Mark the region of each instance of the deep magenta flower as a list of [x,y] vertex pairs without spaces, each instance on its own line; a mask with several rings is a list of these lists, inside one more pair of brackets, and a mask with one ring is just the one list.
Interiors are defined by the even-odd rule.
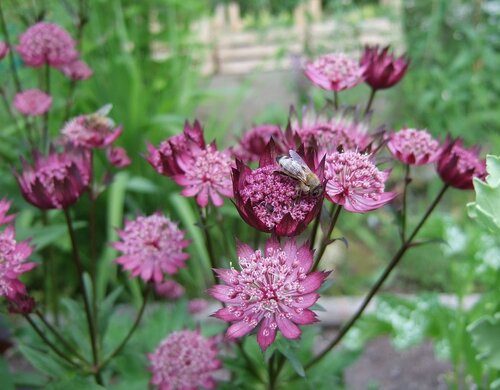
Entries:
[[92,69],[88,66],[89,65],[80,59],[76,59],[60,66],[58,68],[63,74],[71,80],[76,81],[86,80],[91,77],[93,73]]
[[151,384],[156,385],[159,390],[196,390],[200,388],[209,389],[213,389],[217,386],[213,374],[221,367],[221,363],[217,356],[218,352],[216,346],[215,338],[206,338],[201,335],[199,331],[183,330],[172,333],[160,343],[154,353],[147,355],[151,364],[150,369],[152,373]]
[[127,153],[125,149],[121,147],[111,147],[107,149],[106,154],[108,161],[114,166],[118,168],[122,168],[127,166],[131,164],[131,160]]
[[20,42],[16,49],[27,66],[38,67],[47,64],[56,67],[69,63],[78,57],[78,53],[75,47],[75,43],[67,31],[57,24],[44,22],[38,22],[27,29],[20,37]]
[[381,49],[377,46],[366,46],[360,62],[366,69],[365,76],[365,81],[372,89],[376,90],[390,88],[400,81],[407,71],[409,64],[409,60],[403,56],[397,58],[392,54],[389,53],[389,46]]
[[31,166],[22,158],[23,171],[15,174],[23,196],[31,204],[41,209],[60,209],[69,207],[76,202],[88,187],[91,175],[91,169],[89,156],[84,150],[67,147],[65,151],[59,153],[52,149],[47,156],[41,155],[37,150],[33,154],[33,163]]
[[36,304],[34,299],[26,293],[16,293],[13,297],[7,298],[9,299],[8,304],[8,309],[9,313],[16,314],[20,314],[24,315],[32,313],[33,310]]
[[[300,194],[298,181],[281,173],[281,169],[275,160],[277,156],[273,141],[271,140],[259,163],[259,168],[252,170],[240,161],[236,160],[236,168],[233,168],[233,179],[234,201],[240,215],[246,223],[263,232],[273,232],[279,236],[294,236],[300,234],[315,217],[320,210],[323,197]],[[317,164],[312,154],[308,153],[304,158],[309,167],[323,183],[323,171],[322,164]]]
[[115,260],[126,270],[131,272],[132,277],[140,276],[145,282],[152,281],[156,283],[162,282],[165,274],[174,274],[181,268],[185,266],[185,261],[190,256],[182,251],[189,245],[189,241],[184,238],[184,232],[179,229],[177,225],[158,212],[148,217],[140,216],[133,220],[126,221],[124,229],[117,232],[121,241],[113,242],[113,247],[123,254]]
[[453,139],[447,136],[447,139],[437,162],[437,171],[443,181],[450,186],[460,189],[473,189],[473,178],[476,177],[482,180],[486,177],[486,160],[478,158],[480,149],[477,145],[468,149],[463,146],[463,140],[459,138]]
[[13,104],[17,111],[26,116],[39,116],[45,114],[50,108],[52,104],[52,97],[44,92],[38,89],[30,89],[22,92],[17,93],[14,98]]
[[[258,162],[267,145],[272,138],[279,143],[282,139],[284,135],[279,126],[271,124],[262,124],[251,128],[245,132],[239,143],[238,147],[233,150],[235,157],[246,163],[254,162]],[[281,152],[285,153],[286,149]]]
[[325,163],[326,193],[326,197],[331,201],[342,206],[348,211],[356,213],[364,213],[378,208],[389,202],[396,197],[397,193],[393,192],[384,192],[385,183],[390,173],[389,171],[380,171],[371,160],[370,156],[353,151],[348,151],[344,152],[335,152],[327,154]]
[[175,281],[169,279],[155,284],[155,290],[158,295],[168,299],[177,299],[184,295],[185,291],[184,287]]
[[409,128],[402,128],[399,132],[393,133],[389,136],[389,140],[387,144],[388,148],[394,157],[405,164],[414,165],[423,165],[433,162],[439,157],[440,149],[439,142],[432,137],[426,130],[421,130]]
[[313,84],[323,89],[338,92],[343,90],[350,89],[354,87],[363,81],[365,69],[359,62],[343,53],[331,53],[319,57],[306,65],[305,74]]
[[9,211],[11,204],[11,202],[6,199],[2,199],[1,201],[0,199],[0,226],[12,222],[15,218],[15,214],[10,215],[6,215]]
[[16,242],[15,229],[13,226],[7,226],[4,231],[0,233],[0,296],[4,296],[8,299],[15,299],[19,294],[23,295],[27,293],[24,284],[18,279],[22,274],[28,272],[38,264],[25,261],[31,255],[32,249],[28,241]]
[[2,41],[0,41],[0,61],[8,55],[9,51],[9,47],[6,42]]
[[227,329],[226,336],[230,339],[239,338],[251,332],[260,324],[257,334],[257,340],[262,350],[267,349],[275,339],[278,328],[286,339],[298,339],[302,330],[296,325],[307,325],[317,321],[315,313],[309,309],[319,298],[318,290],[329,273],[325,272],[310,272],[313,262],[313,252],[307,243],[299,247],[294,239],[289,239],[282,247],[275,237],[267,241],[264,253],[260,250],[255,251],[246,244],[239,243],[237,249],[240,272],[233,268],[216,270],[219,277],[226,285],[214,285],[209,292],[214,298],[226,304],[224,308],[218,310],[213,316],[233,324]]

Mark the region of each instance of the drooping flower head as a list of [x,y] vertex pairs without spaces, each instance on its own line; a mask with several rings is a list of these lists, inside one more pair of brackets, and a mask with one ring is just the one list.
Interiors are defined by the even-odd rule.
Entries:
[[10,215],[6,215],[9,211],[11,204],[11,202],[6,199],[2,199],[1,201],[0,199],[0,226],[11,222],[15,219],[15,214]]
[[405,164],[414,165],[423,165],[433,162],[439,157],[440,149],[439,142],[432,137],[426,130],[421,130],[409,128],[402,128],[399,132],[393,133],[389,136],[389,140],[387,146],[394,157]]
[[22,92],[17,93],[14,98],[13,104],[17,111],[26,116],[39,116],[45,114],[50,108],[52,104],[52,97],[44,92],[38,89],[30,89]]
[[[276,161],[277,154],[272,139],[259,163],[259,168],[252,170],[237,159],[236,166],[233,170],[233,185],[235,204],[241,216],[249,225],[263,232],[273,232],[279,236],[292,236],[300,234],[314,218],[320,210],[323,197],[301,193],[298,180],[284,174]],[[304,159],[310,170],[316,174],[323,184],[323,171],[322,164],[317,163],[312,153],[306,153]]]
[[44,22],[38,22],[27,29],[20,37],[20,42],[16,49],[27,66],[38,67],[47,64],[56,67],[69,63],[78,57],[78,53],[75,47],[75,43],[67,31],[57,24]]
[[139,276],[146,282],[152,281],[156,283],[162,282],[165,274],[174,274],[181,268],[185,266],[185,261],[190,256],[182,251],[189,245],[189,241],[184,238],[184,232],[180,230],[176,224],[166,217],[158,213],[146,217],[140,216],[133,220],[126,221],[124,229],[118,231],[119,241],[113,243],[113,247],[123,254],[115,260],[135,277]]
[[152,377],[151,384],[156,385],[159,390],[196,390],[200,388],[209,389],[215,389],[216,383],[213,374],[221,367],[221,363],[217,356],[218,352],[216,348],[216,344],[214,338],[206,338],[201,335],[199,331],[183,330],[172,333],[160,343],[154,353],[148,355],[151,366]]
[[8,299],[15,299],[19,294],[24,295],[26,292],[25,286],[18,278],[23,274],[34,268],[38,264],[25,261],[32,254],[32,248],[27,241],[17,243],[15,235],[15,228],[12,226],[7,226],[4,231],[0,233],[0,296],[4,296]]
[[476,177],[483,180],[486,176],[486,161],[479,158],[480,147],[475,146],[468,149],[463,146],[463,140],[459,138],[454,139],[448,137],[437,162],[437,171],[443,181],[450,186],[460,189],[473,189],[473,178]]
[[93,73],[92,69],[88,66],[89,65],[80,59],[76,59],[60,66],[58,68],[63,74],[71,80],[75,81],[79,81],[86,80],[91,77]]
[[9,51],[9,47],[6,42],[2,41],[0,41],[0,61],[8,55]]
[[375,90],[390,88],[399,82],[405,74],[409,65],[409,60],[403,56],[396,58],[393,54],[389,53],[389,46],[381,49],[379,46],[366,46],[360,62],[362,66],[366,67],[365,78],[365,82]]
[[169,279],[155,284],[155,291],[158,295],[168,299],[177,299],[184,295],[185,291],[182,285],[173,280]]
[[385,183],[390,173],[389,171],[380,171],[371,160],[370,156],[353,151],[347,151],[345,152],[335,152],[327,154],[325,163],[326,193],[326,197],[331,201],[342,206],[348,211],[356,213],[362,213],[376,209],[391,201],[397,194],[394,192],[384,192]]
[[282,247],[274,237],[267,241],[264,253],[260,250],[255,251],[246,244],[239,244],[237,250],[241,272],[234,269],[218,269],[217,273],[225,285],[215,285],[208,291],[214,298],[226,304],[224,308],[218,310],[213,316],[233,324],[227,329],[226,336],[230,339],[239,338],[249,333],[260,325],[257,334],[257,341],[263,351],[275,340],[276,333],[279,329],[285,338],[296,339],[300,337],[301,329],[296,325],[306,325],[316,322],[316,314],[309,309],[319,298],[318,290],[328,275],[324,272],[310,272],[313,262],[313,253],[307,243],[299,247],[293,239],[289,239]]
[[84,150],[68,147],[64,151],[58,152],[52,149],[47,156],[43,156],[40,152],[36,151],[33,154],[33,164],[31,165],[22,159],[23,171],[15,174],[23,196],[31,204],[41,209],[59,209],[66,208],[76,202],[88,187],[91,175],[91,168],[88,154]]
[[90,149],[97,148],[105,148],[112,144],[122,133],[122,126],[115,127],[114,121],[108,115],[113,106],[109,104],[101,108],[95,113],[76,117],[67,122],[61,131],[64,142],[69,142],[76,146]]
[[[258,162],[271,138],[279,142],[283,138],[283,134],[279,126],[270,124],[264,124],[253,127],[245,132],[239,143],[238,147],[233,152],[236,157],[237,158],[246,163],[254,162]],[[284,149],[282,153],[286,153]]]
[[131,164],[131,160],[127,153],[125,149],[121,147],[109,147],[106,152],[106,156],[109,162],[114,166],[118,168],[122,168],[127,166]]
[[305,74],[313,84],[323,89],[338,92],[343,90],[350,89],[354,87],[363,81],[364,77],[365,68],[356,60],[343,53],[331,53],[319,57],[312,62],[306,65]]

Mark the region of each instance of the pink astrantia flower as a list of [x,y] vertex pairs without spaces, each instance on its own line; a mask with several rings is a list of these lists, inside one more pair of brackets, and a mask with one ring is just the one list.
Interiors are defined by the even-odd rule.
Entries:
[[0,199],[0,226],[11,222],[15,219],[15,215],[14,214],[10,215],[6,215],[9,211],[11,204],[11,202],[6,199],[2,199],[1,201]]
[[39,152],[35,151],[33,155],[33,164],[31,165],[22,159],[23,171],[15,174],[23,196],[31,204],[41,209],[60,209],[68,207],[76,202],[88,187],[91,175],[91,168],[88,154],[83,150],[67,147],[65,151],[59,153],[52,149],[47,156],[43,156]]
[[343,90],[350,89],[362,82],[364,78],[365,67],[360,65],[359,62],[343,53],[333,53],[321,56],[312,62],[306,65],[305,74],[312,83],[323,89],[338,92]]
[[6,57],[9,52],[9,47],[6,42],[2,41],[0,41],[0,60],[1,60]]
[[[259,160],[271,138],[279,142],[283,138],[283,134],[279,126],[270,124],[264,124],[253,127],[245,132],[239,143],[238,147],[234,149],[233,153],[237,158],[246,163],[259,161]],[[285,153],[286,149],[281,152]]]
[[185,291],[182,285],[173,280],[166,280],[155,284],[155,290],[158,295],[168,299],[177,299],[184,295]]
[[399,82],[405,74],[409,65],[409,60],[403,56],[397,58],[392,54],[389,53],[389,46],[381,49],[377,46],[366,46],[362,57],[360,61],[361,65],[366,67],[365,77],[365,81],[372,89],[376,90],[390,88]]
[[392,133],[389,137],[388,148],[394,157],[405,164],[414,165],[423,165],[433,162],[439,157],[440,149],[439,142],[432,137],[426,130],[421,130],[409,128],[404,128],[396,133]]
[[147,355],[151,364],[150,369],[152,373],[151,384],[156,385],[159,390],[195,390],[200,388],[209,389],[214,389],[216,384],[213,374],[221,367],[221,363],[217,356],[217,351],[214,338],[206,338],[201,335],[199,331],[183,330],[172,333],[160,343],[154,353]]
[[112,147],[106,150],[106,156],[109,162],[114,166],[118,168],[122,168],[127,166],[131,164],[131,160],[127,153],[125,149],[121,147]]
[[181,268],[185,266],[185,262],[189,255],[182,250],[189,245],[189,241],[184,238],[184,232],[179,229],[177,225],[158,212],[148,217],[140,216],[134,220],[126,221],[124,229],[118,231],[118,235],[121,240],[112,244],[115,249],[124,254],[115,260],[123,266],[125,270],[130,271],[133,277],[139,276],[146,282],[152,281],[156,283],[162,282],[165,274],[174,274]]
[[390,171],[380,171],[371,160],[369,155],[361,154],[354,151],[347,151],[342,153],[338,152],[327,154],[325,163],[326,193],[326,197],[331,201],[342,206],[348,211],[356,213],[362,213],[376,209],[391,201],[398,195],[394,192],[384,192],[385,182],[389,175]]
[[204,299],[200,298],[196,298],[198,299],[193,299],[188,302],[188,312],[191,314],[197,314],[203,312],[208,306],[208,301]]
[[[273,141],[271,140],[259,163],[259,168],[252,170],[237,159],[236,166],[233,170],[233,185],[235,204],[240,215],[249,225],[263,232],[273,232],[279,236],[294,236],[300,234],[315,217],[320,210],[323,197],[300,194],[297,180],[281,173],[281,169],[275,160],[277,156]],[[316,173],[321,182],[323,182],[323,170],[322,165],[316,162],[312,153],[308,153],[303,157],[306,163],[312,171]]]
[[47,64],[56,67],[69,63],[79,56],[75,47],[75,43],[67,31],[57,24],[44,22],[39,22],[29,27],[20,37],[20,42],[16,49],[27,66],[38,67]]
[[79,59],[76,59],[68,63],[60,66],[57,68],[67,77],[71,80],[76,81],[86,80],[92,76],[93,72],[91,68],[83,61]]
[[476,177],[483,180],[486,176],[486,161],[479,158],[480,147],[474,146],[468,149],[463,146],[463,140],[459,138],[455,139],[448,137],[437,162],[437,171],[443,181],[450,186],[460,189],[473,189],[473,178]]
[[31,89],[21,92],[17,93],[14,98],[13,104],[17,111],[24,115],[29,116],[39,116],[45,114],[50,108],[52,104],[52,97],[44,92],[38,89]]
[[218,269],[217,273],[225,285],[215,285],[208,291],[214,298],[226,304],[224,308],[218,310],[213,316],[233,324],[227,329],[226,336],[230,339],[240,338],[253,330],[260,324],[257,334],[257,340],[262,350],[267,349],[275,339],[278,328],[286,339],[298,339],[302,330],[296,325],[307,325],[317,321],[315,313],[309,309],[319,298],[318,290],[329,273],[323,272],[310,272],[313,262],[313,253],[308,244],[299,247],[294,240],[290,238],[282,247],[274,237],[267,241],[264,253],[260,250],[255,251],[247,245],[240,243],[237,248],[238,260],[241,270],[232,269]]
[[111,105],[107,105],[95,113],[76,117],[67,122],[61,131],[62,136],[64,141],[71,143],[76,146],[79,146],[90,149],[97,148],[105,148],[112,144],[122,134],[122,126],[115,127],[114,121],[106,115],[111,108]]
[[25,294],[26,290],[19,278],[22,274],[34,268],[38,264],[24,261],[32,254],[32,248],[27,241],[17,243],[15,236],[15,228],[12,226],[7,226],[4,231],[0,233],[0,296],[4,296],[10,299],[15,299],[18,294]]

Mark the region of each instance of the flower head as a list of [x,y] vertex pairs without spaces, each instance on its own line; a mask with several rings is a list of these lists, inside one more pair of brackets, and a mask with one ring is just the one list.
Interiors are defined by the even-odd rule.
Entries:
[[234,269],[220,269],[216,272],[226,285],[215,285],[208,291],[214,298],[226,304],[224,308],[218,310],[213,316],[233,324],[227,329],[226,336],[230,339],[239,338],[247,334],[260,325],[257,335],[257,341],[263,351],[273,343],[278,328],[286,339],[297,339],[302,334],[298,325],[304,325],[316,322],[316,314],[309,309],[319,298],[317,291],[329,274],[324,272],[310,272],[313,262],[313,253],[307,243],[299,247],[294,240],[290,238],[282,247],[274,237],[267,241],[264,253],[260,250],[255,251],[245,244],[239,244],[237,250],[241,272]]
[[0,296],[4,296],[10,299],[15,299],[20,294],[26,294],[25,286],[19,281],[19,277],[24,273],[34,268],[38,264],[25,261],[32,254],[32,249],[27,241],[17,243],[15,236],[15,230],[13,226],[7,226],[4,231],[0,233]]
[[[322,196],[305,195],[300,192],[298,181],[282,173],[280,168],[276,161],[276,151],[272,140],[261,157],[259,168],[252,170],[237,159],[236,168],[233,168],[233,187],[236,206],[241,216],[248,224],[261,231],[274,233],[280,236],[292,236],[300,234],[314,218],[320,210],[322,200]],[[308,154],[304,159],[310,168],[322,182],[322,165],[316,163],[312,155]]]
[[439,157],[440,149],[439,142],[432,137],[426,130],[421,130],[408,128],[404,128],[398,132],[390,135],[388,145],[387,143],[388,148],[395,158],[406,164],[413,165],[423,165],[433,162]]
[[23,196],[31,204],[41,209],[62,209],[74,204],[88,187],[91,175],[91,168],[88,154],[83,150],[67,147],[65,151],[59,153],[52,149],[46,157],[36,151],[33,155],[33,164],[29,165],[25,160],[22,160],[23,167],[23,171],[15,174]]
[[127,153],[125,149],[121,147],[110,147],[106,152],[106,156],[109,162],[114,166],[118,168],[122,168],[127,166],[131,164],[131,160]]
[[463,140],[459,138],[455,139],[448,137],[437,161],[437,171],[443,181],[450,186],[460,189],[473,189],[473,178],[476,177],[483,180],[486,176],[486,164],[485,160],[479,158],[479,147],[476,146],[468,149],[463,146]]
[[0,199],[0,226],[11,222],[15,219],[15,215],[14,214],[10,215],[6,215],[9,211],[11,204],[11,202],[6,199],[2,199],[1,201]]
[[385,182],[389,175],[389,171],[380,171],[371,160],[370,156],[353,151],[347,151],[345,152],[335,152],[327,154],[325,165],[325,177],[327,180],[325,192],[328,199],[334,203],[341,205],[348,211],[356,213],[361,213],[377,209],[395,198],[397,194],[393,192],[384,192]]
[[364,77],[365,68],[359,64],[359,62],[343,53],[333,53],[321,56],[306,66],[305,74],[312,83],[323,89],[338,92],[343,90],[350,89],[354,87],[363,81]]
[[240,141],[239,145],[233,152],[237,158],[246,163],[259,161],[259,160],[271,138],[275,138],[275,141],[279,141],[283,138],[283,134],[279,126],[270,124],[263,124],[254,127],[245,132],[245,133]]
[[389,53],[389,46],[381,49],[377,46],[366,46],[360,62],[361,65],[366,67],[365,77],[365,81],[374,90],[390,88],[391,87],[400,81],[405,74],[409,65],[409,60],[403,56],[397,58],[392,54]]
[[163,281],[155,284],[155,290],[158,295],[168,299],[175,299],[179,298],[184,295],[185,291],[182,285],[173,280],[169,280]]
[[26,293],[16,293],[14,296],[9,298],[8,307],[9,312],[13,314],[20,314],[24,315],[32,313],[33,310],[36,304],[34,299]]
[[67,31],[57,24],[44,22],[38,22],[27,29],[20,37],[20,44],[15,48],[27,66],[38,67],[47,64],[56,67],[69,63],[79,56],[75,47],[75,43]]
[[88,65],[88,64],[81,60],[76,59],[68,63],[61,65],[58,69],[67,77],[71,80],[75,81],[86,80],[91,77],[93,73],[92,69]]
[[6,42],[2,41],[0,41],[0,60],[1,60],[8,55],[9,51],[9,47]]
[[158,212],[148,217],[140,216],[134,220],[126,221],[124,229],[117,232],[121,241],[113,242],[113,247],[123,254],[115,260],[120,264],[134,277],[139,276],[146,282],[151,281],[158,283],[162,282],[165,274],[174,274],[185,265],[185,261],[190,256],[182,250],[189,245],[189,241],[184,239],[184,232],[179,229],[177,225]]
[[13,104],[17,111],[24,115],[29,116],[39,116],[45,114],[50,108],[52,104],[52,97],[44,92],[38,89],[31,89],[21,92],[17,93],[14,98]]
[[213,377],[213,373],[221,367],[221,363],[217,358],[217,351],[214,338],[206,338],[201,335],[199,331],[183,330],[172,333],[160,343],[154,353],[147,355],[151,364],[152,378],[151,383],[157,386],[159,390],[195,390],[200,388],[209,389],[215,389],[216,383]]
[[107,105],[95,113],[87,115],[82,115],[75,118],[66,123],[61,132],[64,140],[71,143],[76,146],[79,146],[90,149],[95,148],[104,148],[110,145],[122,134],[122,127],[115,127],[114,121],[106,115],[111,111],[111,105]]

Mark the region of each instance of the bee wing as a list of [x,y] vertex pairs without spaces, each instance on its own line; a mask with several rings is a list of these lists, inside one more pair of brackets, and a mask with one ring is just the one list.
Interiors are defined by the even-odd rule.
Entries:
[[108,115],[111,111],[113,107],[114,106],[110,103],[109,103],[105,105],[98,110],[97,110],[95,114],[99,116],[107,117]]
[[282,173],[295,179],[300,181],[305,182],[307,178],[307,171],[308,173],[307,167],[293,160],[291,157],[286,156],[279,159],[279,163],[282,169]]
[[289,150],[289,152],[291,159],[301,166],[305,172],[304,173],[304,174],[311,173],[313,172],[311,170],[305,161],[293,150]]

